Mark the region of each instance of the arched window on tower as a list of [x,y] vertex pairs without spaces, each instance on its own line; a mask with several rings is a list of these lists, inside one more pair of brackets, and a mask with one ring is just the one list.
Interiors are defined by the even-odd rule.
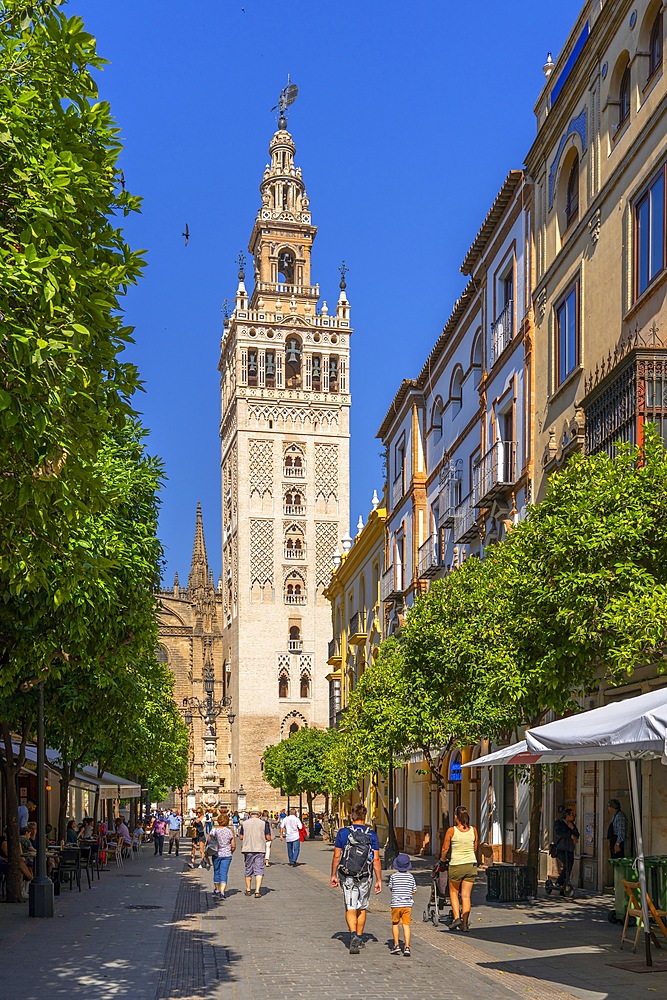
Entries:
[[302,345],[299,337],[293,335],[287,338],[285,358],[285,383],[287,388],[300,388],[301,382]]
[[289,730],[290,736],[293,735],[298,732],[300,728],[298,724],[299,723],[294,722],[290,725]]
[[313,355],[312,362],[312,386],[315,391],[320,391],[322,384],[322,361],[320,355]]
[[294,285],[294,276],[295,260],[294,255],[291,250],[283,249],[278,253],[278,274],[280,282],[287,285]]
[[265,383],[267,388],[274,388],[276,381],[276,371],[275,352],[266,350],[265,373]]
[[311,682],[309,674],[305,672],[301,674],[300,683],[300,698],[310,698],[311,694]]
[[279,676],[279,698],[285,699],[289,697],[289,680],[288,676],[286,672],[282,672]]
[[258,351],[254,348],[250,348],[248,351],[248,385],[255,387],[258,385]]

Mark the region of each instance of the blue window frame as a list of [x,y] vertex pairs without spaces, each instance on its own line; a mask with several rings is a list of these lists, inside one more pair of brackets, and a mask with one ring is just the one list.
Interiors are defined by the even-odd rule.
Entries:
[[641,295],[656,277],[664,270],[666,261],[665,242],[666,227],[665,204],[665,166],[654,177],[635,203],[634,221],[635,271],[635,298]]
[[578,278],[560,301],[556,307],[556,385],[559,386],[579,364],[580,346],[580,309],[579,305],[580,293],[580,282]]

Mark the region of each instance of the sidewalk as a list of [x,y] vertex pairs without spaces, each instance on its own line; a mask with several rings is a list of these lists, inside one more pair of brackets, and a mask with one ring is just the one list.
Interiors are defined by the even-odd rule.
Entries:
[[64,885],[55,901],[55,917],[51,919],[30,919],[27,904],[0,903],[0,996],[32,1000],[65,997],[74,1000],[102,997],[106,1000],[154,1000],[157,980],[162,967],[180,881],[178,874],[189,857],[153,857],[153,844],[143,848],[142,857],[102,872],[99,882],[96,875],[91,890],[83,873],[81,893]]

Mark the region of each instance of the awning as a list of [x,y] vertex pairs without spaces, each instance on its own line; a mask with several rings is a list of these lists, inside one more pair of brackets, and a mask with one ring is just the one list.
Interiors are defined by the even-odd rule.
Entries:
[[[105,771],[101,777],[97,777],[97,768],[93,766],[79,767],[69,786],[91,792],[99,791],[100,800],[126,798],[141,798],[141,785]],[[37,755],[36,745],[27,745],[25,749],[25,770],[35,774]],[[59,773],[55,766],[60,760],[59,753],[49,747],[46,752],[48,771],[58,779]],[[19,752],[19,744],[13,744],[14,754]]]

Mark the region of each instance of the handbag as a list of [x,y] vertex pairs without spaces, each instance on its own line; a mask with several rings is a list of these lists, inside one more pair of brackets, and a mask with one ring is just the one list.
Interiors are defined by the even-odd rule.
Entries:
[[218,846],[216,842],[209,841],[206,847],[205,852],[205,856],[210,857],[217,857],[218,853]]
[[185,838],[196,838],[196,830],[193,824],[191,824],[186,827]]
[[299,838],[301,842],[304,842],[307,838],[308,835],[306,830],[305,825],[302,825],[301,829],[299,829]]

